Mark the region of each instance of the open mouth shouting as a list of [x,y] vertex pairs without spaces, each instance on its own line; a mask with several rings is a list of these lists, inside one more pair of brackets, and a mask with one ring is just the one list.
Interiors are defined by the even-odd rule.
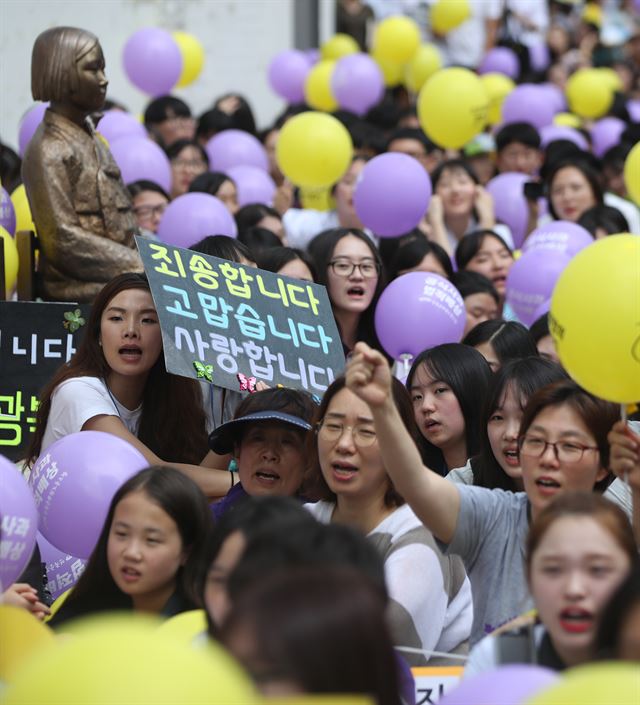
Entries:
[[561,485],[554,479],[548,476],[541,476],[535,480],[536,487],[542,496],[553,496],[561,489]]
[[131,566],[124,566],[120,572],[122,579],[125,583],[134,583],[138,581],[142,576],[141,572]]
[[584,609],[576,607],[572,607],[563,609],[559,616],[559,623],[563,630],[569,633],[583,633],[589,631],[592,627],[594,620],[593,614]]
[[118,353],[121,358],[125,361],[130,362],[136,362],[140,360],[142,356],[142,351],[140,347],[136,345],[127,345],[119,348]]
[[348,482],[356,475],[358,471],[357,467],[352,464],[345,461],[337,461],[331,464],[334,479],[339,482]]

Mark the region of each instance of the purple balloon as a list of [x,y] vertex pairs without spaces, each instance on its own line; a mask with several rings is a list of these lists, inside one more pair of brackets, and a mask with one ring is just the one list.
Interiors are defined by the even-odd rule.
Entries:
[[431,181],[424,167],[413,157],[400,153],[386,153],[375,157],[364,166],[355,188],[353,200],[356,213],[365,226],[381,237],[395,237],[408,232],[416,226],[424,215],[428,207],[432,193]]
[[483,74],[495,72],[503,74],[512,79],[516,80],[520,72],[520,63],[518,58],[514,51],[506,47],[494,47],[487,52],[483,58],[478,68],[478,74]]
[[98,130],[110,144],[123,137],[129,137],[148,138],[146,128],[132,115],[120,110],[108,110],[99,123]]
[[619,143],[622,132],[625,130],[626,126],[625,122],[618,118],[614,117],[605,117],[595,122],[591,128],[592,152],[600,159],[607,150]]
[[34,549],[38,524],[38,515],[33,496],[25,478],[13,463],[3,456],[0,456],[0,537],[2,549],[0,556],[0,592],[5,590],[18,579],[28,564]]
[[640,100],[632,99],[627,102],[627,109],[632,122],[640,122]]
[[533,318],[534,322],[536,321],[544,315],[546,315],[549,313],[551,305],[551,300],[549,299],[541,303],[535,310],[533,314]]
[[537,87],[542,91],[546,98],[552,105],[555,113],[566,111],[567,105],[566,97],[562,89],[555,84],[549,82],[540,84]]
[[81,558],[88,558],[92,552],[102,529],[112,497],[120,486],[135,473],[148,466],[148,462],[138,450],[122,439],[107,433],[96,431],[81,431],[61,438],[43,451],[32,470],[29,480],[34,495],[40,518],[40,531],[47,540],[60,550]]
[[589,245],[593,243],[594,239],[586,229],[572,222],[557,220],[536,229],[528,236],[523,245],[522,251],[526,252],[536,249],[554,250],[572,256]]
[[559,676],[552,670],[538,666],[525,664],[511,664],[461,680],[456,687],[449,691],[438,701],[438,705],[503,705],[521,705],[530,700],[533,696],[558,682]]
[[464,302],[458,290],[445,278],[437,274],[420,272],[412,272],[396,278],[384,289],[376,307],[375,316],[375,327],[379,340],[388,354],[395,359],[400,359],[402,355],[416,356],[425,349],[444,343],[459,342],[464,330],[466,318]]
[[558,140],[567,140],[573,143],[581,149],[585,151],[589,151],[589,145],[584,135],[572,127],[552,124],[544,127],[540,130],[541,141],[541,145],[544,150],[551,142]]
[[157,235],[164,242],[179,247],[187,248],[207,236],[221,234],[233,237],[237,235],[236,223],[229,211],[221,200],[209,194],[196,192],[184,194],[175,199],[167,206],[159,225]]
[[551,298],[554,287],[560,275],[571,259],[571,255],[558,251],[553,251],[546,248],[528,250],[512,265],[507,278],[506,300],[520,320],[529,327],[535,320],[535,315],[538,308],[543,302]]
[[340,107],[361,116],[380,101],[384,94],[384,77],[377,63],[369,55],[362,53],[355,53],[341,58],[337,61],[331,82],[332,91]]
[[170,162],[164,151],[154,142],[148,138],[142,138],[135,136],[125,136],[113,142],[110,147],[113,156],[122,173],[122,178],[125,184],[144,179],[152,181],[158,184],[167,192],[171,192],[172,179]]
[[286,50],[277,54],[270,63],[268,70],[268,81],[273,91],[291,104],[304,103],[304,84],[306,77],[310,70],[310,62],[303,52],[296,50]]
[[73,586],[78,580],[86,565],[87,561],[60,550],[47,541],[42,534],[38,532],[37,539],[42,561],[46,565],[47,587],[54,600]]
[[15,210],[9,194],[3,187],[0,187],[0,224],[11,236],[15,236],[16,224],[16,219]]
[[123,63],[125,72],[132,83],[142,91],[154,97],[164,95],[170,92],[179,80],[182,70],[183,62],[180,49],[170,33],[160,28],[148,27],[136,31],[126,42],[123,54]]
[[538,42],[540,43],[533,44],[529,46],[529,53],[530,65],[533,70],[537,72],[541,72],[546,70],[550,63],[550,53],[548,45],[544,42]]
[[277,186],[269,174],[265,171],[253,166],[241,165],[228,169],[226,173],[235,181],[238,194],[238,203],[240,207],[248,204],[257,203],[272,205]]
[[549,100],[545,90],[539,86],[531,84],[523,84],[518,86],[505,98],[502,108],[502,120],[504,125],[516,122],[527,122],[539,129],[552,123],[556,111],[553,103]]
[[303,50],[303,53],[308,62],[310,68],[320,61],[321,56],[321,52],[319,48],[312,48],[310,49]]
[[242,165],[254,166],[268,172],[270,168],[266,151],[257,138],[243,130],[229,129],[217,134],[208,141],[205,148],[209,158],[211,171],[226,172],[229,168]]
[[529,216],[527,201],[523,194],[524,184],[530,180],[529,176],[521,173],[507,172],[498,175],[488,182],[487,189],[493,198],[496,218],[508,226],[511,230],[515,247],[520,247],[526,234]]
[[48,107],[49,103],[37,103],[24,114],[20,122],[18,138],[19,152],[20,156],[23,157],[28,144],[42,120],[45,112]]

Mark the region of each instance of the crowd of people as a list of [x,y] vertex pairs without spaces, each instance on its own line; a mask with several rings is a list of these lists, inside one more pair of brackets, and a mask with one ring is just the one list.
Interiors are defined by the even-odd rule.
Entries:
[[[331,189],[326,211],[305,207],[304,196],[281,172],[275,149],[280,129],[308,106],[289,105],[267,129],[258,130],[249,101],[237,93],[224,95],[197,118],[185,102],[174,95],[153,99],[144,110],[144,126],[171,162],[171,191],[148,179],[126,184],[138,229],[154,239],[167,206],[186,192],[216,195],[237,223],[237,239],[211,232],[191,250],[325,286],[347,361],[320,400],[304,390],[258,385],[255,391],[229,390],[166,373],[158,315],[145,274],[124,269],[97,292],[79,349],[43,389],[25,472],[53,442],[80,431],[101,431],[129,442],[150,466],[134,475],[113,495],[99,540],[75,586],[52,605],[37,548],[24,575],[2,593],[2,602],[23,607],[62,635],[75,618],[117,610],[171,618],[191,610],[204,610],[207,630],[190,635],[193,649],[212,639],[232,653],[265,696],[299,693],[362,693],[380,705],[415,704],[411,666],[465,665],[464,678],[510,663],[538,664],[557,672],[602,660],[640,660],[640,426],[636,409],[620,421],[620,406],[585,391],[564,369],[549,329],[548,306],[531,326],[520,321],[507,299],[507,277],[519,254],[513,232],[499,220],[487,183],[499,173],[526,175],[527,236],[552,221],[581,225],[595,241],[622,232],[640,236],[640,212],[623,182],[624,161],[640,137],[640,10],[635,3],[508,0],[504,3],[472,2],[472,49],[462,33],[431,37],[451,64],[477,69],[486,50],[502,42],[520,57],[519,81],[549,82],[563,89],[571,73],[583,66],[609,67],[619,80],[608,115],[622,122],[618,140],[596,156],[587,119],[573,128],[584,144],[563,138],[544,143],[541,131],[527,121],[496,125],[457,151],[437,146],[421,129],[414,96],[401,85],[388,88],[382,100],[363,117],[340,110],[334,113],[350,133],[355,152],[347,170]],[[452,282],[465,304],[462,339],[431,347],[412,358],[408,374],[380,343],[374,313],[386,285],[410,272],[434,273]],[[363,224],[354,206],[354,191],[367,161],[390,151],[414,157],[428,173],[434,193],[418,227],[395,238],[380,238]],[[276,188],[272,202],[239,206],[236,184],[229,174],[209,170],[208,141],[227,129],[245,130],[263,142]],[[366,43],[366,25],[385,3],[338,2],[340,28]],[[7,190],[19,185],[18,157],[3,145],[1,180]],[[537,42],[544,42],[550,61],[541,69],[526,52]],[[608,19],[628,30],[615,45],[604,37]]]

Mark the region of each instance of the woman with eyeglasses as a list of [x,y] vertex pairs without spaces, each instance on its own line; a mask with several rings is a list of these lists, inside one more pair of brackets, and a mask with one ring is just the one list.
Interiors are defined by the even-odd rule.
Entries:
[[374,327],[374,318],[375,306],[384,286],[384,280],[380,256],[373,242],[361,229],[334,228],[323,232],[316,236],[309,246],[309,252],[314,262],[318,276],[317,282],[326,286],[345,352],[350,352],[358,341],[364,341],[376,348],[381,349]]
[[127,187],[132,199],[133,207],[133,211],[138,225],[144,234],[156,234],[160,221],[169,202],[169,197],[162,187],[154,182],[146,180],[138,180],[128,185]]
[[364,344],[358,344],[346,370],[347,385],[360,399],[368,404],[378,440],[382,460],[396,488],[409,502],[416,514],[442,544],[447,554],[462,556],[472,585],[474,608],[473,644],[499,626],[532,607],[524,568],[525,542],[529,525],[556,497],[573,490],[602,492],[611,481],[607,433],[619,413],[616,405],[594,398],[571,380],[562,380],[542,388],[530,398],[524,410],[519,432],[518,445],[524,492],[514,492],[451,483],[422,464],[417,448],[408,434],[393,402],[390,370],[384,357]]
[[[303,491],[305,495],[321,500],[314,504],[305,505],[320,522],[348,525],[361,531],[379,551],[384,560],[387,585],[391,600],[389,614],[394,646],[419,650],[401,653],[409,664],[415,666],[438,663],[452,664],[451,659],[443,659],[442,654],[463,654],[467,652],[472,620],[472,606],[470,584],[459,557],[445,557],[438,548],[432,534],[422,524],[395,488],[387,473],[388,463],[383,459],[371,412],[367,404],[346,387],[345,377],[340,377],[329,386],[319,408],[315,436],[310,438],[312,464],[306,475]],[[390,388],[390,400],[407,437],[406,442],[415,447],[416,429],[409,395],[399,381],[394,379]],[[430,651],[438,652],[432,659]]]
[[207,154],[203,147],[196,140],[179,139],[165,150],[171,166],[172,181],[171,196],[172,200],[186,193],[195,177],[208,171],[209,161]]

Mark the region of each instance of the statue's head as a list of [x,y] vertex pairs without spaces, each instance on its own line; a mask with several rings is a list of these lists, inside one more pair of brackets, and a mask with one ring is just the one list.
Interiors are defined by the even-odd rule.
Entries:
[[78,88],[78,63],[91,52],[97,48],[102,56],[98,38],[90,32],[78,28],[68,27],[56,27],[45,31],[38,36],[33,46],[31,70],[31,86],[33,99],[43,101],[68,101]]

